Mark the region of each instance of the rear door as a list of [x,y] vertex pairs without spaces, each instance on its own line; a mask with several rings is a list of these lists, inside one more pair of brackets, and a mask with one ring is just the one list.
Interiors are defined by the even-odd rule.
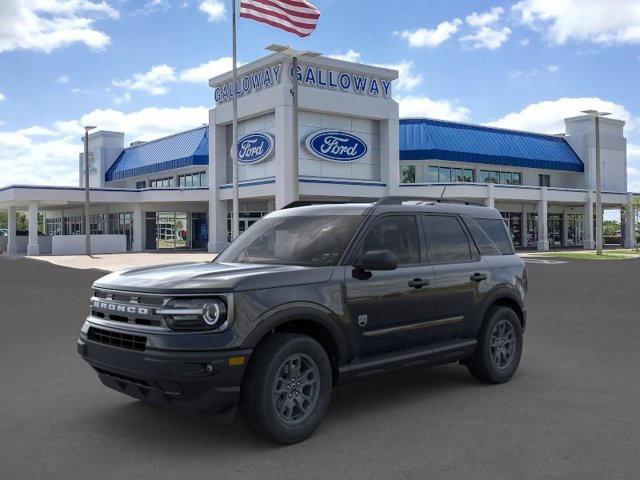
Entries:
[[481,258],[461,219],[456,215],[422,215],[421,219],[428,246],[428,261],[434,267],[435,285],[433,291],[436,301],[435,322],[438,326],[434,333],[434,340],[449,340],[468,337],[473,332],[483,293],[486,289],[491,275],[491,269],[488,263]]
[[425,253],[420,241],[418,226],[419,218],[412,214],[390,214],[376,218],[364,233],[357,248],[356,259],[368,250],[385,249],[391,250],[398,257],[398,268],[391,271],[380,271],[364,272],[351,268],[346,268],[346,292],[351,324],[355,332],[354,338],[357,342],[357,355],[361,357],[409,348],[426,343],[424,324],[433,319],[435,308],[431,287],[435,281],[432,267],[424,263]]

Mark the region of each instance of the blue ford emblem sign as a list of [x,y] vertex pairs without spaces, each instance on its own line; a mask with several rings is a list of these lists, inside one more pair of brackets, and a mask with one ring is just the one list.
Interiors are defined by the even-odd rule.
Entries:
[[306,140],[307,149],[314,155],[322,159],[337,162],[351,162],[359,159],[367,153],[367,145],[363,140],[354,135],[345,132],[335,131],[322,131],[311,134]]
[[272,155],[274,148],[274,141],[272,136],[264,133],[254,133],[241,137],[238,141],[238,161],[245,164],[253,164],[267,159]]

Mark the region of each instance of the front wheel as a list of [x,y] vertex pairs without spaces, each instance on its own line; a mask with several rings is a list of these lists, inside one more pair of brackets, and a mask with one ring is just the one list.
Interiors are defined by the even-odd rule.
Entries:
[[308,336],[288,333],[276,333],[262,342],[252,356],[242,387],[240,409],[245,423],[260,435],[281,444],[293,444],[308,438],[316,429],[324,416],[330,401],[332,382],[331,366],[327,354],[320,344]]
[[523,343],[521,323],[519,318],[513,310],[507,307],[496,306],[491,308],[487,313],[485,321],[479,333],[477,349],[468,368],[472,375],[483,382],[497,384],[509,381],[515,373],[518,367],[522,353]]

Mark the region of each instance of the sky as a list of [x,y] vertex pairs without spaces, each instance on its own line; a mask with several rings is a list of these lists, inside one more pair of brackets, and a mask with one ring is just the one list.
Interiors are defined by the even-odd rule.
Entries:
[[[322,14],[316,32],[304,39],[243,18],[239,23],[239,62],[248,62],[267,54],[264,48],[274,42],[350,60],[396,68],[401,73],[393,88],[402,116],[423,116],[548,133],[564,132],[563,119],[586,109],[605,110],[627,122],[629,190],[640,192],[640,2],[636,0],[521,0],[511,1],[455,0],[314,0]],[[147,140],[207,123],[207,113],[214,103],[207,79],[231,69],[231,0],[0,0],[0,184],[78,185],[78,160],[84,123],[127,133],[124,141]]]

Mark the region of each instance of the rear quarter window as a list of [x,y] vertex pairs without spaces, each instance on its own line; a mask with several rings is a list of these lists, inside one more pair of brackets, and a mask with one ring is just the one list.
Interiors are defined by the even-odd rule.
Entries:
[[[515,253],[512,241],[503,220],[501,219],[473,219],[495,246],[502,255],[509,255]],[[481,251],[484,255],[494,255],[497,253],[484,253]],[[472,233],[475,241],[476,236]],[[480,249],[480,244],[476,241],[479,247]],[[490,247],[486,247],[488,252]]]

